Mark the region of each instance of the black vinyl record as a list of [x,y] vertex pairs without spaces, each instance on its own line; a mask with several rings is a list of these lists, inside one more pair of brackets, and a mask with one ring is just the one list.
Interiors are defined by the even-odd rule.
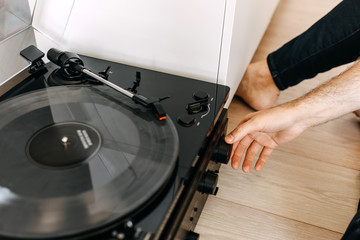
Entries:
[[111,89],[103,86],[64,86],[48,88],[22,95],[0,103],[0,236],[27,239],[61,238],[90,232],[100,229],[128,216],[151,200],[170,178],[175,168],[179,149],[178,136],[175,127],[170,119],[158,121],[149,110],[135,103],[130,99]]

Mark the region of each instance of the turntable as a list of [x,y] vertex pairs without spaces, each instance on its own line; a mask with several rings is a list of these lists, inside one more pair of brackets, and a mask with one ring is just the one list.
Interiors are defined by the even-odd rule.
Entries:
[[21,55],[32,63],[28,70],[30,75],[0,98],[0,239],[198,239],[199,235],[193,232],[208,195],[216,195],[219,166],[229,160],[230,147],[223,140],[227,125],[227,113],[223,107],[229,92],[229,87],[112,62],[53,49],[48,50],[47,56],[52,62],[45,64],[42,59],[44,54],[33,45],[21,51]]

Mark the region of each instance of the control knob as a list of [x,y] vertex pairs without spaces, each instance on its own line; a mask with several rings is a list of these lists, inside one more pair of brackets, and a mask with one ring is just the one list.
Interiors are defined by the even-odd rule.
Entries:
[[200,238],[199,234],[196,233],[192,231],[188,231],[186,235],[186,236],[185,240],[199,240]]
[[202,179],[199,184],[198,190],[202,193],[216,195],[216,194],[218,190],[217,186],[218,180],[218,174],[212,171],[208,171],[203,175]]
[[224,136],[222,136],[219,140],[219,141],[214,151],[212,156],[212,160],[218,163],[222,163],[227,164],[229,161],[232,149],[232,145],[231,144],[227,144],[224,139]]

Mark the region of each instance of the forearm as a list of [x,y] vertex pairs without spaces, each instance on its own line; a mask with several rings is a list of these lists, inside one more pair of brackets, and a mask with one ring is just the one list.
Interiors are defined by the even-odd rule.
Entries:
[[305,128],[320,124],[339,117],[347,113],[360,109],[360,62],[356,62],[352,67],[343,73],[317,88],[311,92],[300,98],[284,105],[284,107],[291,111],[295,122],[301,125]]
[[278,145],[289,141],[300,135],[306,129],[312,126],[320,124],[336,118],[350,112],[360,109],[360,63],[356,62],[350,69],[304,96],[291,102],[272,108],[247,115],[240,123],[225,139],[227,143],[234,145],[231,156],[233,168],[237,169],[241,164],[243,156],[245,155],[242,167],[245,172],[249,172],[253,161],[256,157],[256,153],[261,151],[255,166],[255,170],[261,170],[268,159],[271,153]]

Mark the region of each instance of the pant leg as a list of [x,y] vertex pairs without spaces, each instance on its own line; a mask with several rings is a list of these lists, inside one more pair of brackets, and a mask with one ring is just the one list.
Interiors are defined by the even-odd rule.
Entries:
[[351,221],[346,231],[341,239],[342,240],[359,240],[360,238],[360,212],[357,212]]
[[268,55],[267,62],[275,83],[281,91],[289,87],[297,84],[305,79],[311,78],[322,72],[326,71],[334,67],[354,61],[360,56],[360,0],[343,0],[341,3],[302,34],[293,39],[276,51]]

